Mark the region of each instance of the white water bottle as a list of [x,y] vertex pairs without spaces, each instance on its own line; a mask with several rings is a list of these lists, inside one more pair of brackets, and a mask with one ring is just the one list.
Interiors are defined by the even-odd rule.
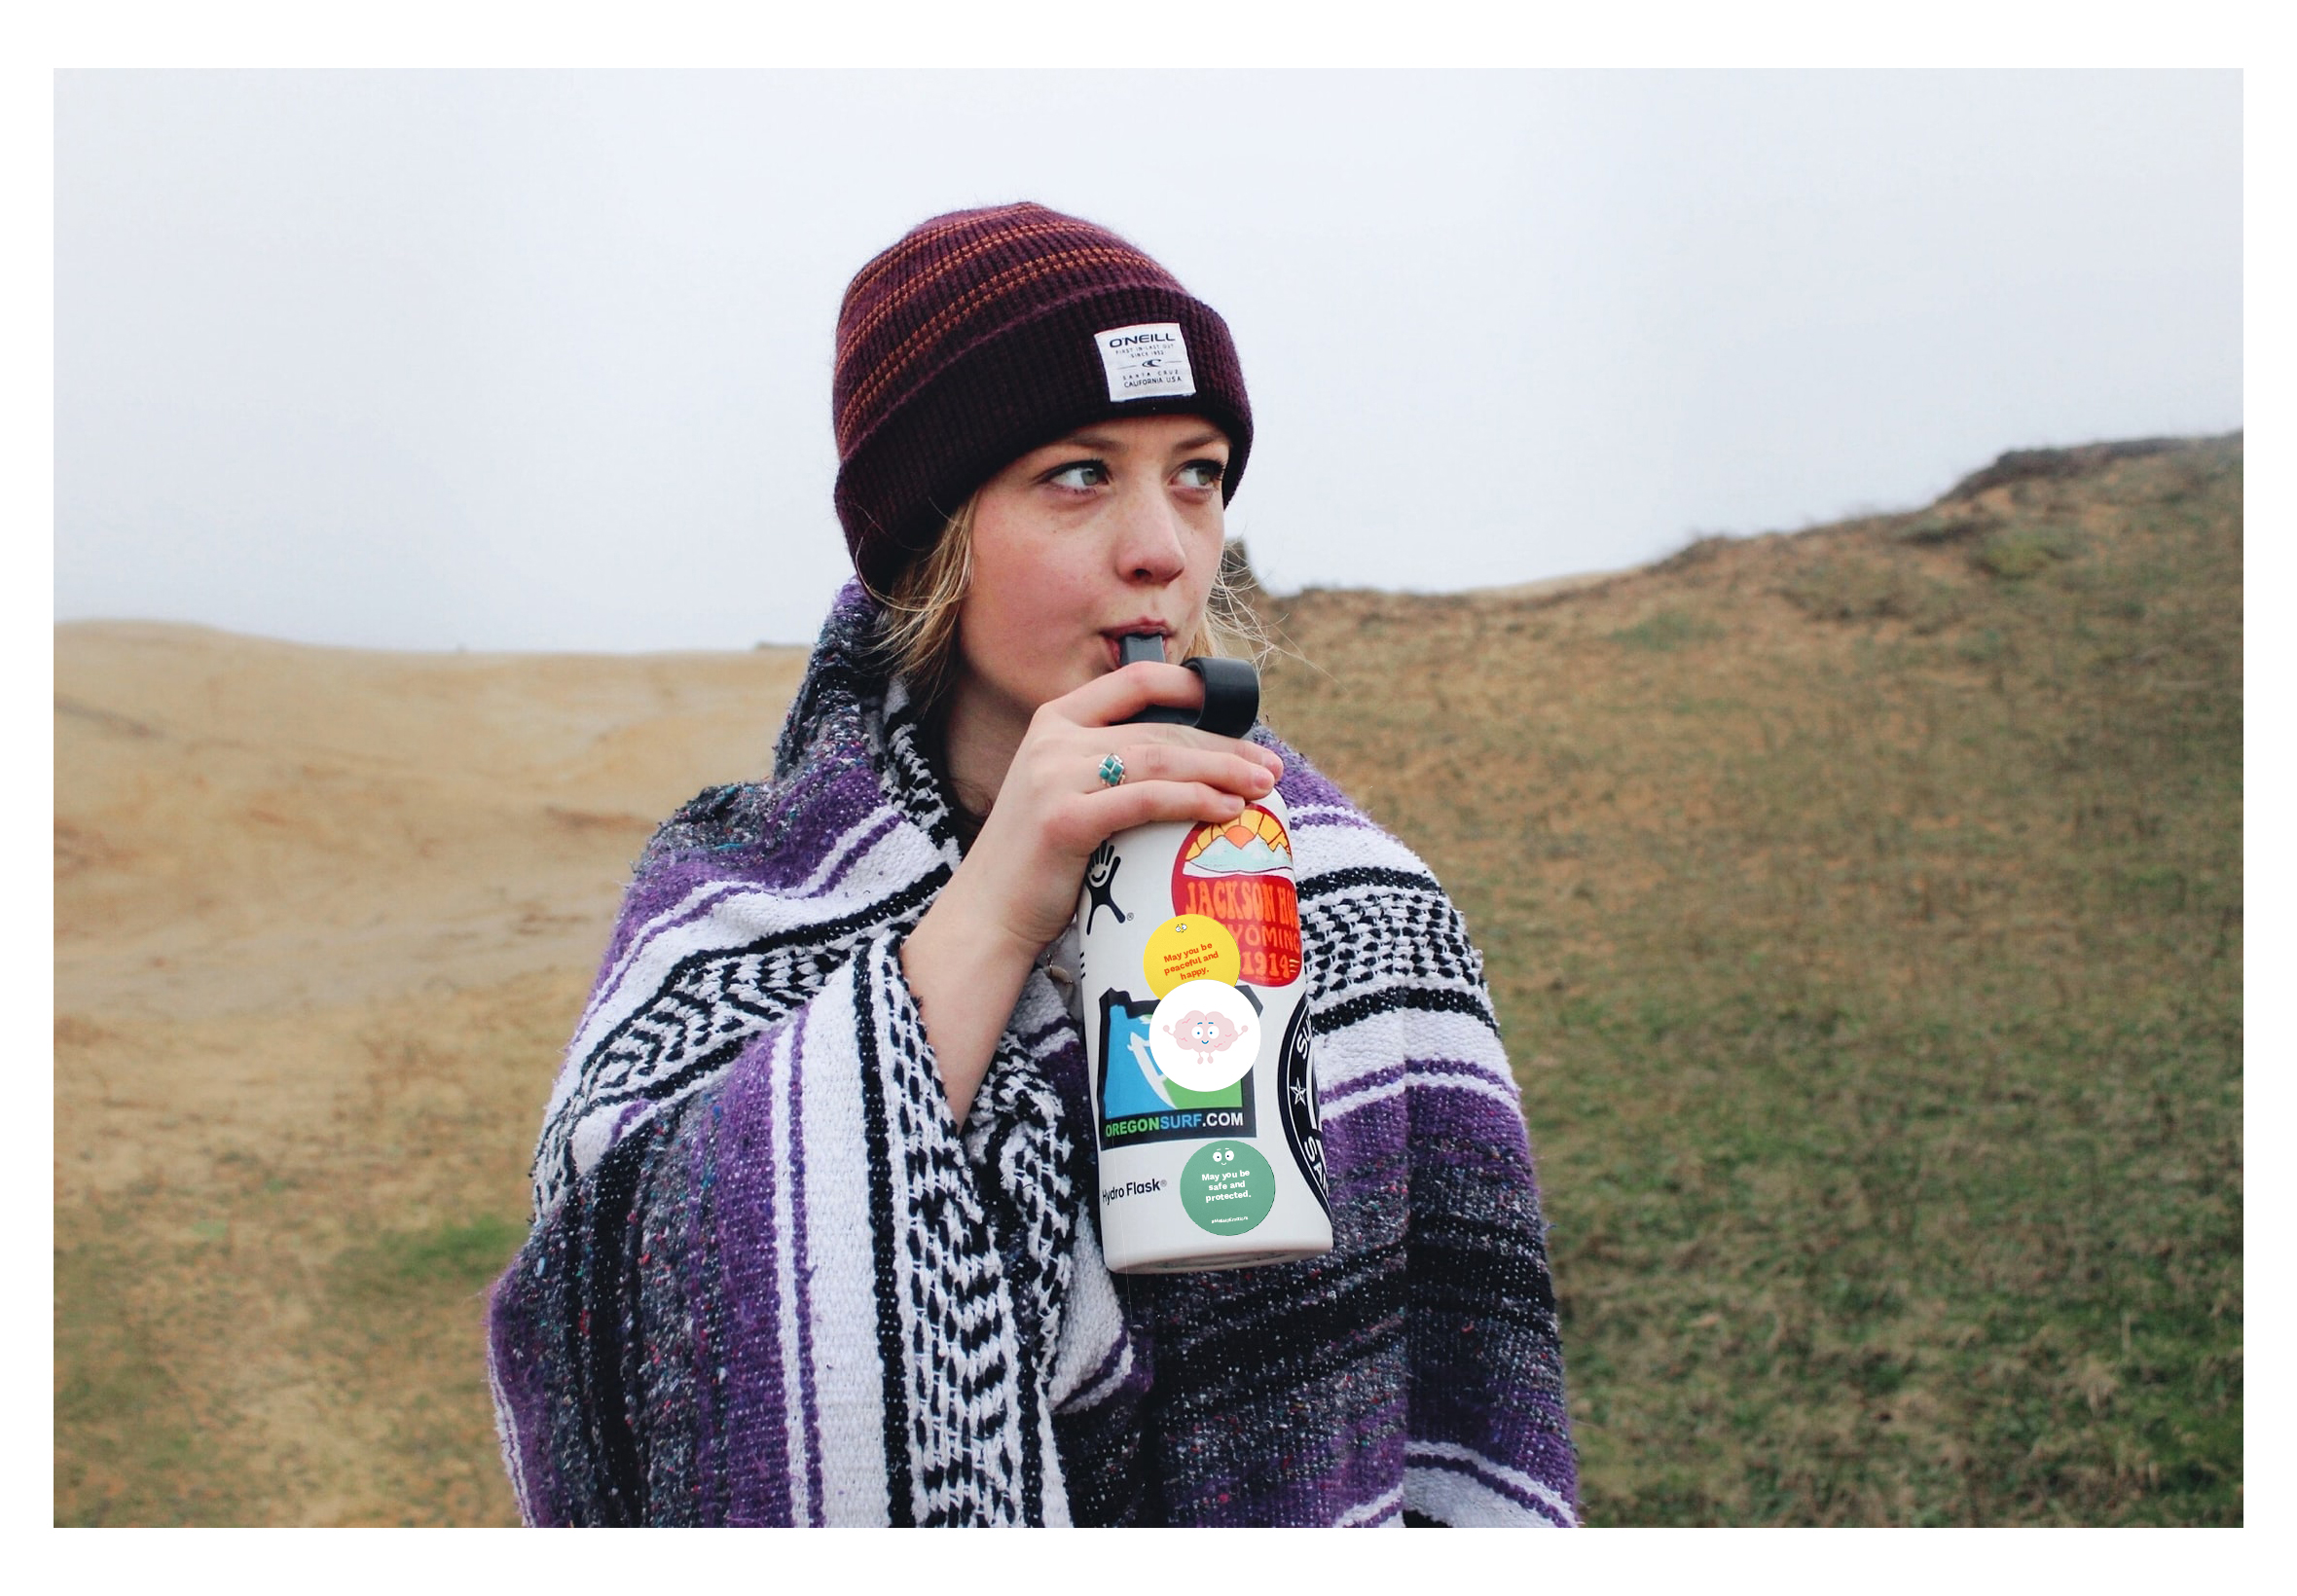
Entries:
[[[1112,1272],[1163,1273],[1222,1269],[1295,1260],[1330,1251],[1332,1242],[1288,809],[1274,790],[1228,822],[1159,822],[1117,833],[1094,853],[1079,896],[1077,990],[1092,1091],[1102,1249]],[[1245,661],[1198,658],[1183,662],[1206,682],[1205,706],[1197,714],[1154,706],[1134,719],[1184,723],[1231,737],[1249,732],[1258,710],[1258,672]],[[1123,663],[1163,658],[1160,638],[1125,638]]]

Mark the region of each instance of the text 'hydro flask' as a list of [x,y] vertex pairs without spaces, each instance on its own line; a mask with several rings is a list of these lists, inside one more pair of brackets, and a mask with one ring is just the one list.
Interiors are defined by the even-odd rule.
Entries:
[[[1302,1259],[1330,1251],[1332,1242],[1289,818],[1284,802],[1273,790],[1227,823],[1159,822],[1115,834],[1093,854],[1079,897],[1078,986],[1097,1137],[1100,1231],[1108,1266],[1114,1272],[1164,1273],[1224,1269]],[[1152,706],[1132,720],[1179,723],[1236,738],[1250,731],[1258,710],[1258,674],[1248,661],[1196,657],[1183,663],[1206,684],[1201,712]],[[1123,638],[1122,664],[1163,660],[1161,638]]]

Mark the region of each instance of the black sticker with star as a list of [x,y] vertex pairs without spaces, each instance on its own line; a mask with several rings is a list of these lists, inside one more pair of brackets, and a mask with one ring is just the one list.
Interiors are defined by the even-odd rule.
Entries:
[[1296,1007],[1284,1036],[1279,1076],[1283,1100],[1283,1121],[1288,1144],[1300,1171],[1329,1219],[1330,1208],[1320,1108],[1311,1062],[1313,1030],[1307,1001],[1303,999]]

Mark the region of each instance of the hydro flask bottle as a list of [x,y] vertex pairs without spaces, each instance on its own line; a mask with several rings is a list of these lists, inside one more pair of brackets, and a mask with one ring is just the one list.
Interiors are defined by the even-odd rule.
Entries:
[[[1227,823],[1151,823],[1112,836],[1092,857],[1078,900],[1078,998],[1086,1042],[1098,1160],[1099,1234],[1112,1272],[1168,1273],[1236,1268],[1300,1259],[1330,1251],[1332,1243],[1288,809],[1273,790]],[[1258,674],[1248,661],[1195,657],[1182,663],[1205,681],[1205,706],[1196,713],[1153,705],[1133,720],[1181,723],[1233,738],[1248,733],[1258,713]],[[1125,638],[1121,662],[1163,659],[1161,638]]]

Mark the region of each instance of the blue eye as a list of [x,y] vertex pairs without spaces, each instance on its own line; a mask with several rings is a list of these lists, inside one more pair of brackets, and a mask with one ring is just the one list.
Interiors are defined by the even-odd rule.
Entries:
[[1049,484],[1070,490],[1083,491],[1107,484],[1111,475],[1104,462],[1096,460],[1080,460],[1064,465],[1049,473],[1043,480]]
[[1224,462],[1213,459],[1191,460],[1180,468],[1177,479],[1181,486],[1193,489],[1210,489],[1218,487],[1224,478]]

